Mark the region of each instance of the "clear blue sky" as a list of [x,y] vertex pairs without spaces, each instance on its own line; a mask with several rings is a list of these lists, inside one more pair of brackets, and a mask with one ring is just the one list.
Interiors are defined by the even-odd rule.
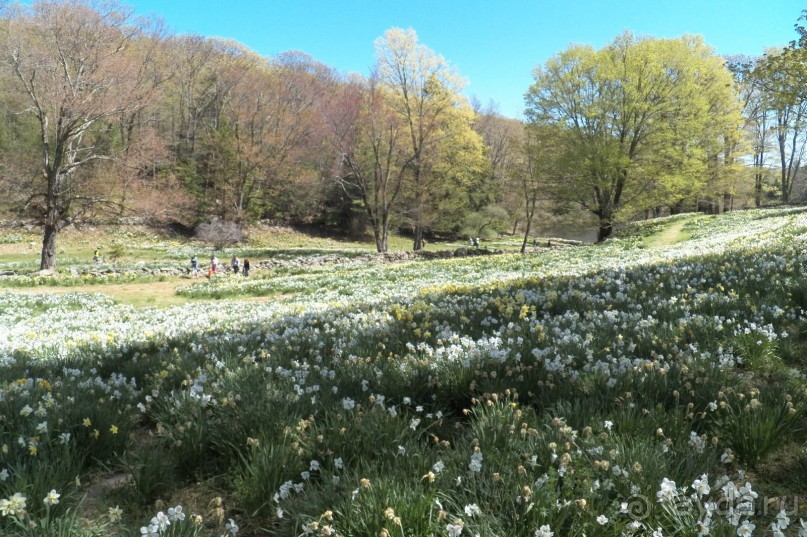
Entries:
[[496,101],[503,115],[519,118],[523,110],[523,96],[532,82],[532,70],[571,44],[589,44],[600,48],[626,29],[640,36],[675,37],[685,34],[700,34],[720,54],[760,55],[770,46],[784,46],[797,35],[793,28],[806,4],[798,0],[352,0],[128,0],[138,13],[161,16],[171,32],[231,38],[267,57],[288,50],[300,50],[339,71],[367,74],[374,61],[374,40],[391,27],[414,28],[421,42],[453,64],[468,82],[466,93],[485,103]]

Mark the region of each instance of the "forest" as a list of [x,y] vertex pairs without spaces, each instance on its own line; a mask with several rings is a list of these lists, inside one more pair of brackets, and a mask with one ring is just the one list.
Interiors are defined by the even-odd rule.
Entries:
[[376,63],[367,74],[341,73],[298,50],[264,58],[239,43],[195,35],[170,35],[155,21],[138,17],[126,4],[85,0],[39,1],[3,5],[0,36],[0,106],[5,120],[0,125],[0,215],[7,220],[32,222],[42,229],[41,269],[55,268],[57,239],[63,228],[86,221],[135,221],[189,230],[214,220],[235,225],[264,220],[312,226],[338,234],[371,237],[379,253],[387,251],[390,232],[408,236],[418,251],[426,238],[490,237],[505,233],[522,237],[525,248],[536,220],[589,222],[603,241],[620,222],[691,211],[717,213],[739,208],[797,202],[804,197],[800,170],[804,151],[807,108],[804,29],[799,26],[791,46],[752,57],[723,58],[698,36],[661,39],[622,34],[600,49],[573,45],[535,68],[522,119],[502,117],[495,106],[464,97],[462,76],[446,59],[420,42],[414,30],[390,29],[375,41]]

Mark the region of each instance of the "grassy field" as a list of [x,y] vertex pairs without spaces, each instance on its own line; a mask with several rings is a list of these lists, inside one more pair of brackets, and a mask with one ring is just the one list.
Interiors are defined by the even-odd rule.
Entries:
[[[169,237],[147,228],[126,226],[107,226],[66,230],[59,237],[57,275],[43,277],[38,275],[40,236],[31,231],[23,232],[12,230],[0,231],[0,271],[15,271],[19,276],[0,279],[0,287],[30,292],[46,285],[49,292],[101,293],[119,303],[137,306],[165,307],[179,305],[191,299],[174,291],[179,287],[194,283],[189,274],[174,275],[169,271],[188,271],[190,257],[199,256],[201,268],[206,269],[214,252],[226,266],[232,255],[253,260],[252,277],[266,277],[276,275],[277,269],[270,274],[255,267],[257,260],[311,260],[336,256],[347,258],[376,252],[373,243],[313,236],[290,228],[257,226],[248,229],[247,240],[240,245],[219,250],[208,244]],[[391,252],[411,250],[411,240],[393,235],[389,242]],[[429,251],[454,249],[465,245],[446,242],[429,245]],[[94,252],[99,246],[104,262],[98,265],[93,263]],[[153,269],[165,272],[155,275],[147,272]],[[115,274],[86,274],[108,271]]]
[[[245,278],[234,276],[195,280],[183,277],[123,276],[143,266],[183,266],[201,246],[131,229],[125,255],[116,260],[121,277],[80,276],[96,244],[112,240],[100,232],[66,237],[59,276],[36,277],[27,235],[0,237],[0,270],[32,271],[2,280],[9,289],[0,293],[0,529],[3,535],[246,535],[439,536],[803,535],[807,476],[806,273],[807,212],[792,209],[738,212],[717,217],[688,215],[642,223],[604,244],[512,254],[384,264],[349,260],[370,247],[278,231],[275,237],[253,235],[238,256],[288,261]],[[318,262],[336,254],[340,263]]]

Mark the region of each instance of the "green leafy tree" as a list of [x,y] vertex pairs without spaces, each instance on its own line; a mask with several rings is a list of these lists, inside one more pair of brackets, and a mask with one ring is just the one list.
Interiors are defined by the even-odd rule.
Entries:
[[610,236],[617,220],[627,213],[664,203],[670,204],[694,195],[702,186],[709,160],[723,153],[719,142],[727,132],[738,129],[740,124],[739,110],[731,105],[735,95],[732,77],[719,57],[697,37],[689,36],[677,39],[639,39],[626,33],[599,51],[589,47],[572,46],[535,70],[535,82],[526,95],[528,120],[534,125],[562,127],[562,139],[568,169],[563,182],[551,185],[561,197],[578,204],[595,215],[599,223],[598,239],[603,240]]
[[[455,140],[471,136],[470,123],[473,116],[466,113],[467,105],[459,93],[462,88],[462,81],[453,68],[441,57],[420,43],[414,31],[395,28],[388,31],[376,41],[376,71],[380,82],[390,94],[390,107],[400,116],[405,132],[406,146],[401,148],[406,161],[409,179],[406,191],[408,204],[406,217],[411,221],[414,233],[414,250],[420,250],[423,244],[423,231],[434,218],[434,197],[446,181],[461,181],[461,170],[441,171],[438,162]],[[460,152],[469,147],[465,140],[460,143]]]
[[[434,146],[435,151],[427,163],[428,179],[420,183],[425,194],[417,214],[423,227],[437,233],[458,234],[464,226],[467,215],[487,215],[485,228],[493,226],[498,230],[501,226],[495,224],[502,214],[487,210],[495,201],[495,188],[490,171],[490,162],[481,136],[471,128],[476,115],[468,106],[462,106],[453,111],[446,119],[442,139]],[[416,192],[415,188],[408,192]]]

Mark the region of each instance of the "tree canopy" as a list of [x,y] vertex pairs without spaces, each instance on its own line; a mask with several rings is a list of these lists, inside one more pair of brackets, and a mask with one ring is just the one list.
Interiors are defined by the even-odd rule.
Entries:
[[576,45],[560,53],[534,72],[535,82],[526,95],[528,121],[532,124],[562,127],[557,131],[565,151],[559,157],[565,160],[566,178],[550,186],[560,198],[572,200],[598,217],[600,240],[609,237],[617,220],[639,210],[665,203],[672,204],[696,191],[703,183],[710,160],[721,159],[727,140],[733,139],[741,124],[741,116],[732,77],[721,59],[697,37],[688,36],[677,39],[637,38],[625,33],[601,50]]
[[8,4],[0,14],[0,106],[5,120],[0,126],[0,211],[3,216],[31,218],[44,227],[41,268],[54,268],[58,233],[65,227],[89,219],[136,215],[157,223],[179,222],[191,227],[216,221],[240,225],[262,219],[329,227],[340,232],[372,235],[378,251],[386,251],[390,232],[410,235],[415,249],[422,248],[426,236],[464,237],[507,232],[523,237],[523,251],[535,230],[532,223],[565,214],[573,220],[586,210],[597,223],[602,241],[620,221],[682,210],[728,210],[739,204],[798,200],[803,194],[803,156],[807,140],[805,31],[786,49],[727,63],[696,35],[670,39],[638,38],[627,32],[600,49],[571,45],[537,68],[526,96],[526,121],[500,116],[493,104],[486,109],[465,99],[465,82],[452,64],[421,42],[414,30],[390,29],[375,41],[376,62],[366,74],[343,74],[297,50],[266,58],[235,41],[191,35],[168,35],[120,2],[92,0],[37,0]]

